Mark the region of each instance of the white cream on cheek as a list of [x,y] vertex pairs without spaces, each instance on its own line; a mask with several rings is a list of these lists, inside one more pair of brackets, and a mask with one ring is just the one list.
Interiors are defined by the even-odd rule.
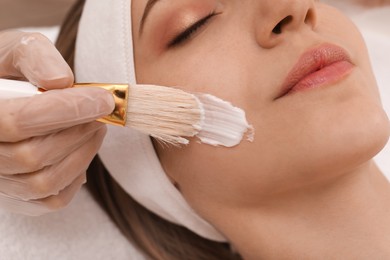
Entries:
[[248,124],[245,113],[242,109],[235,107],[230,103],[209,94],[196,94],[196,96],[199,100],[203,109],[203,115],[200,132],[196,135],[199,139],[201,143],[217,146],[233,147],[239,144],[247,132],[247,140],[252,142],[254,139],[254,128]]

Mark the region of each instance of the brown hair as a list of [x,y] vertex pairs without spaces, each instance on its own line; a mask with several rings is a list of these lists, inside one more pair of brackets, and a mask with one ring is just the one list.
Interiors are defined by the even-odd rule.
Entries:
[[[171,223],[150,212],[138,203],[121,188],[109,174],[98,157],[96,156],[87,171],[88,180],[87,185],[93,196],[108,214],[128,240],[144,252],[149,257],[153,259],[170,260],[194,259],[195,260],[205,259],[210,260],[234,260],[241,259],[241,257],[233,253],[228,244],[211,241],[203,238],[183,227]],[[78,0],[73,7],[65,20],[60,32],[56,45],[59,50],[72,69],[74,64],[75,44],[77,33],[78,25],[82,12],[85,0]]]

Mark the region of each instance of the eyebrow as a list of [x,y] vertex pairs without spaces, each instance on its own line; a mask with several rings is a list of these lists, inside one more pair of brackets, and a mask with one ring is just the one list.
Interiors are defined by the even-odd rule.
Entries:
[[139,29],[139,33],[141,36],[145,22],[150,12],[155,5],[155,4],[159,2],[161,0],[148,0],[148,1],[144,10],[143,16],[142,16]]

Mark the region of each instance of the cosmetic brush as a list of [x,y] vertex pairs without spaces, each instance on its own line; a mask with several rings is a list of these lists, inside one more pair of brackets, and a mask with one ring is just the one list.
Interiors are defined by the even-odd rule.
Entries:
[[[231,105],[230,103],[208,94],[192,94],[176,88],[155,85],[127,84],[76,83],[73,87],[77,88],[84,87],[95,87],[105,89],[111,93],[115,101],[115,107],[112,113],[98,120],[99,121],[108,124],[133,128],[151,136],[162,142],[175,145],[188,144],[188,137],[197,136],[202,143],[218,146],[232,147],[240,143],[245,133],[251,126],[247,123],[244,111]],[[0,79],[0,99],[28,97],[44,93],[46,90],[40,89],[28,82]],[[253,131],[249,131],[248,140],[253,140]]]

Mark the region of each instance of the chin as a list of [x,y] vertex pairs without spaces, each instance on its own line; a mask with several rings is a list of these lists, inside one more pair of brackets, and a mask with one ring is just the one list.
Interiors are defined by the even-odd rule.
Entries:
[[389,120],[385,112],[380,105],[375,108],[367,109],[369,111],[365,113],[365,118],[359,122],[362,124],[356,126],[355,130],[352,132],[356,135],[352,135],[346,138],[350,144],[350,149],[347,149],[348,154],[355,164],[363,163],[366,161],[370,160],[380,152],[385,146],[389,140],[390,128]]
[[370,162],[385,146],[389,140],[390,130],[389,120],[381,105],[374,102],[370,103],[368,102],[364,103],[356,102],[355,105],[360,108],[342,120],[336,120],[331,124],[334,124],[334,129],[330,130],[327,143],[323,142],[323,150],[319,152],[317,159],[317,163],[319,178],[326,176],[331,178],[346,174]]
[[362,87],[357,92],[345,91],[335,96],[333,92],[325,98],[315,99],[317,103],[310,103],[311,107],[324,102],[320,108],[310,111],[310,117],[304,118],[311,121],[306,121],[305,125],[307,129],[306,134],[301,135],[299,142],[294,142],[293,147],[294,155],[287,155],[290,157],[294,157],[287,168],[294,169],[294,174],[286,176],[293,183],[303,186],[318,182],[325,182],[349,173],[365,164],[371,163],[371,161],[385,146],[389,140],[390,132],[390,124],[387,116],[375,91],[366,91],[371,89]]

